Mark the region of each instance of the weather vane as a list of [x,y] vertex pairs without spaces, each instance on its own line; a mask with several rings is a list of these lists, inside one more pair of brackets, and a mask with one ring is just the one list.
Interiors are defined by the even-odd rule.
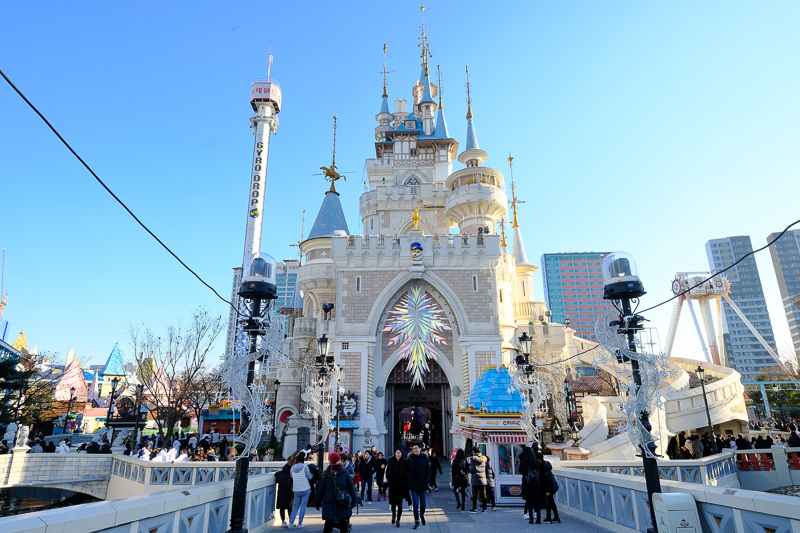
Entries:
[[388,74],[395,72],[394,70],[390,71],[387,70],[387,66],[386,57],[387,47],[384,42],[383,49],[384,58],[383,65],[383,70],[379,72],[377,70],[376,72],[383,75],[383,92],[382,97],[384,98],[388,97],[387,90],[388,82],[387,80]]
[[441,79],[441,74],[440,65],[437,65],[437,71],[438,87],[439,105],[439,109],[442,109],[442,92],[443,94]]
[[336,192],[335,187],[335,182],[340,179],[344,179],[346,182],[346,177],[338,173],[336,169],[335,159],[336,143],[337,116],[334,116],[334,130],[333,141],[332,162],[329,168],[324,166],[320,167],[326,180],[331,182],[331,189],[327,192]]
[[428,57],[432,57],[432,54],[430,52],[428,42],[428,38],[426,34],[426,27],[424,21],[424,12],[425,8],[423,4],[420,9],[422,14],[422,23],[420,27],[421,31],[421,35],[418,46],[422,49],[421,55],[422,59],[422,65],[425,69],[425,75],[428,75]]
[[467,92],[466,102],[468,105],[468,111],[466,116],[467,120],[473,118],[471,107],[471,89],[469,79],[469,70],[467,64],[466,69],[466,94]]

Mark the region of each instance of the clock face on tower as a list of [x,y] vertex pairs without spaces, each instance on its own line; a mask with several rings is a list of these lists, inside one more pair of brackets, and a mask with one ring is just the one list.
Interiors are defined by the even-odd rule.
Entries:
[[672,281],[672,291],[674,295],[678,295],[682,292],[682,288],[680,280],[676,279]]

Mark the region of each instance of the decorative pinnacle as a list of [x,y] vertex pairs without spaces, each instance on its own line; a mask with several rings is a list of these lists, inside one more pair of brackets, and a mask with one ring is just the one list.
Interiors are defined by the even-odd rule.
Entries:
[[517,212],[516,210],[517,204],[525,203],[525,201],[520,200],[516,197],[515,192],[515,187],[513,173],[513,158],[509,152],[508,160],[510,171],[511,176],[511,180],[512,200],[508,203],[512,206],[513,218],[512,228],[517,228],[519,227],[517,219]]
[[336,135],[337,125],[337,116],[333,116],[334,124],[332,162],[330,167],[320,167],[326,180],[331,182],[330,192],[336,193],[335,186],[335,182],[339,179],[344,179],[346,182],[346,177],[342,176],[336,171],[335,158]]
[[501,247],[507,247],[506,239],[505,234],[504,227],[505,229],[505,223],[504,218],[501,218]]
[[439,109],[442,109],[442,89],[441,76],[440,65],[437,65],[438,90],[439,103],[438,104]]
[[425,8],[423,4],[420,9],[422,14],[422,23],[420,27],[421,31],[421,35],[418,46],[422,49],[421,55],[422,59],[422,65],[425,70],[425,76],[429,75],[428,74],[428,57],[432,57],[432,54],[430,52],[428,42],[428,38],[426,34],[426,27],[424,21],[424,12]]
[[384,42],[383,49],[384,58],[383,67],[383,91],[382,98],[388,98],[387,91],[387,80],[386,59],[387,46]]
[[468,105],[468,109],[466,117],[468,119],[474,118],[471,109],[471,89],[469,79],[469,75],[468,64],[466,67],[466,91],[467,95],[466,102]]

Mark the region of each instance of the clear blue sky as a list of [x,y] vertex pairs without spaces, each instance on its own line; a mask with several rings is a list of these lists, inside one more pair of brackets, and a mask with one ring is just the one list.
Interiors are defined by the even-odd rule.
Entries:
[[[626,250],[636,255],[650,305],[668,297],[675,271],[707,269],[704,246],[707,239],[748,233],[756,246],[798,217],[800,74],[798,67],[800,5],[796,2],[430,2],[425,12],[434,64],[442,65],[444,104],[451,133],[463,143],[465,132],[464,65],[470,66],[477,135],[491,165],[507,174],[506,156],[513,153],[526,249],[535,262],[546,252]],[[380,109],[382,44],[388,45],[389,96],[411,98],[411,88],[419,73],[419,4],[412,2],[231,2],[77,2],[6,2],[0,12],[0,65],[108,184],[173,249],[226,297],[230,295],[231,269],[241,261],[252,148],[248,101],[250,82],[266,76],[268,49],[274,53],[273,75],[285,93],[279,129],[270,149],[267,203],[262,249],[279,259],[295,257],[302,210],[313,220],[327,186],[315,173],[330,161],[332,115],[339,116],[338,164],[353,177],[338,186],[352,233],[360,233],[358,204],[365,159],[374,156],[374,117]],[[71,346],[86,363],[102,363],[117,341],[129,352],[128,325],[145,323],[158,331],[201,306],[226,315],[226,307],[167,255],[99,186],[8,86],[0,83],[0,246],[7,249],[9,340],[24,327],[30,345],[65,356]],[[766,250],[757,258],[780,348],[791,347],[771,262]],[[699,347],[687,315],[683,320],[680,356],[699,357]],[[671,307],[665,306],[647,315],[665,336]]]

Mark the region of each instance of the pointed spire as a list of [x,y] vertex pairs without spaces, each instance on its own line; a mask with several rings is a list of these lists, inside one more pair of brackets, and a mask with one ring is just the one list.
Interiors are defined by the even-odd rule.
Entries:
[[466,117],[467,119],[467,130],[465,151],[479,149],[479,146],[473,122],[473,115],[471,109],[471,89],[469,79],[469,71],[467,65],[466,70],[467,81],[466,84],[468,109]]
[[126,375],[123,362],[122,353],[117,343],[116,343],[110,354],[104,367],[101,373],[104,377],[106,375],[115,376],[122,376]]
[[383,86],[382,101],[380,113],[381,114],[391,115],[389,109],[387,87],[387,79],[388,75],[386,58],[387,48],[386,44],[384,42],[383,49],[383,53],[384,57],[382,74],[383,76]]
[[438,92],[439,100],[436,124],[433,137],[440,138],[450,138],[446,122],[443,111],[441,73],[439,64],[437,65],[438,85]]
[[501,217],[501,223],[500,221],[501,227],[501,247],[505,248],[507,245],[505,233],[505,219]]
[[431,103],[435,104],[431,94],[428,58],[433,56],[431,55],[428,41],[428,37],[426,33],[426,27],[424,21],[424,6],[421,5],[422,19],[420,43],[418,46],[422,49],[421,53],[422,63],[421,82],[423,86],[423,93],[419,104],[426,103]]
[[337,116],[334,116],[333,141],[332,162],[330,167],[320,167],[326,180],[331,182],[331,186],[328,193],[338,194],[335,189],[335,181],[343,178],[346,182],[346,177],[342,176],[336,171],[335,158],[336,140],[337,120]]
[[513,247],[512,252],[516,265],[530,265],[526,253],[522,239],[521,232],[517,219],[517,205],[526,202],[517,198],[515,192],[515,185],[513,173],[513,156],[509,153],[508,161],[510,170],[511,182],[511,199],[510,203],[512,208],[513,218]]

